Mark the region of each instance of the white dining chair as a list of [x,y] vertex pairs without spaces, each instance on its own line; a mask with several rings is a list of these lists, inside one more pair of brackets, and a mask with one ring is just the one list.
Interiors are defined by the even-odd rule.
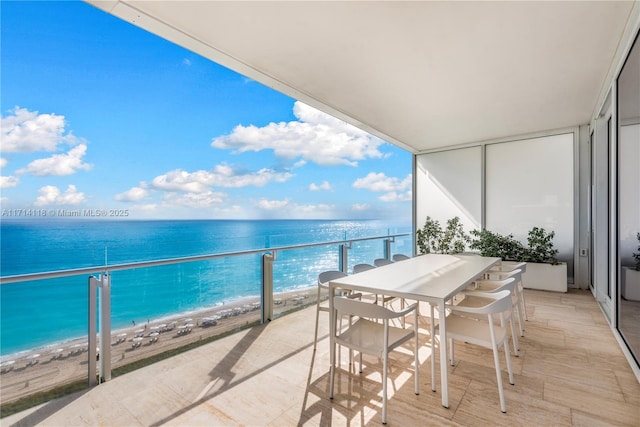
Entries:
[[524,316],[524,320],[528,322],[528,317],[526,307],[526,303],[522,275],[526,272],[527,264],[526,262],[503,261],[498,265],[493,267],[492,270],[497,270],[503,272],[509,272],[515,270],[520,270],[520,279],[517,284],[520,295],[520,299],[522,307],[522,311]]
[[365,263],[358,263],[360,264],[355,264],[353,267],[353,273],[355,274],[376,268],[376,266],[374,265],[369,264]]
[[[414,339],[413,351],[414,355],[414,379],[415,395],[419,394],[418,324],[418,303],[413,304],[403,310],[396,312],[385,307],[378,305],[338,296],[334,298],[334,306],[338,320],[345,316],[357,319],[345,329],[334,328],[335,332],[334,338],[335,344],[347,347],[360,353],[360,372],[362,372],[362,353],[369,354],[381,358],[383,363],[382,384],[383,407],[382,412],[382,423],[387,424],[387,392],[389,353],[409,340]],[[413,328],[407,329],[392,326],[390,323],[392,319],[403,318],[413,313]],[[334,395],[335,363],[331,365],[330,380],[330,398],[333,399]]]
[[[505,321],[508,321],[511,331],[514,356],[519,357],[519,351],[518,334],[516,333],[515,324],[512,320],[519,307],[519,301],[516,295],[516,279],[512,277],[507,279],[498,281],[484,280],[474,282],[474,284],[461,293],[456,299],[459,302],[455,303],[457,307],[477,307],[485,305],[487,301],[481,297],[476,296],[482,292],[488,292],[493,293],[506,290],[510,292],[512,301],[512,307],[510,311],[505,314]],[[481,315],[477,316],[467,313],[467,317],[475,317],[481,320],[486,319],[486,316]]]
[[[375,265],[365,263],[355,264],[353,268],[353,273],[355,274],[377,268]],[[397,298],[394,297],[375,294],[374,296],[376,305],[380,301],[384,307]],[[404,307],[404,300],[402,303],[402,307]]]
[[485,284],[485,290],[491,290],[496,287],[490,283],[490,281],[499,280],[505,280],[509,278],[514,278],[516,283],[515,290],[515,296],[517,299],[518,328],[521,336],[524,336],[524,321],[526,314],[526,307],[524,301],[524,289],[522,286],[522,270],[517,269],[506,271],[501,270],[494,267],[485,273],[485,278],[489,280],[489,282]]
[[[323,289],[328,292],[329,286],[329,282],[333,280],[348,276],[346,273],[336,270],[329,270],[320,273],[318,276],[318,290],[317,295],[316,316],[314,338],[314,351],[316,350],[318,338],[319,316],[319,312],[329,312],[329,308],[328,304],[322,304],[321,297]],[[338,294],[342,295],[348,298],[357,299],[362,299],[362,293],[355,293],[350,290],[338,290]]]
[[389,259],[385,258],[379,258],[374,260],[374,264],[376,267],[380,267],[382,266],[391,264],[393,262]]
[[320,312],[329,312],[329,306],[323,304],[321,299],[323,290],[328,292],[329,286],[328,287],[329,281],[348,276],[347,274],[341,271],[334,270],[322,271],[318,276],[317,291],[316,322],[315,320],[314,346],[314,351],[316,350],[318,337],[319,315]]
[[[484,293],[478,292],[476,296],[488,300],[487,304],[479,307],[468,307],[453,305],[446,305],[451,314],[446,319],[446,331],[450,352],[450,363],[454,366],[454,341],[459,341],[492,349],[498,387],[501,412],[506,413],[506,408],[499,356],[499,347],[504,347],[506,362],[510,384],[514,385],[514,380],[509,350],[505,344],[508,339],[507,318],[506,314],[513,308],[510,291],[505,290],[492,293]],[[440,325],[436,325],[435,330],[436,335],[440,335]],[[477,316],[484,316],[487,321],[478,321]],[[432,354],[435,354],[435,343],[432,339]]]

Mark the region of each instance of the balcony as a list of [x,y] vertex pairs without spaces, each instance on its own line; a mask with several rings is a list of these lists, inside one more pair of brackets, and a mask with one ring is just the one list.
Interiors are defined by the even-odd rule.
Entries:
[[[365,355],[363,374],[348,374],[348,352],[340,351],[341,369],[337,370],[336,396],[333,401],[328,400],[329,358],[328,325],[326,313],[321,313],[321,338],[315,356],[313,350],[315,304],[266,324],[256,326],[113,379],[96,387],[54,401],[1,420],[4,425],[379,425],[381,412],[380,361]],[[529,316],[519,358],[513,358],[516,386],[505,385],[507,414],[500,413],[491,352],[468,345],[456,345],[456,365],[450,368],[450,409],[441,407],[440,393],[431,391],[429,374],[428,319],[421,319],[421,353],[420,396],[413,394],[411,357],[397,352],[391,360],[388,415],[390,424],[398,425],[637,425],[640,414],[640,386],[626,360],[601,310],[589,291],[571,290],[567,294],[526,290]]]

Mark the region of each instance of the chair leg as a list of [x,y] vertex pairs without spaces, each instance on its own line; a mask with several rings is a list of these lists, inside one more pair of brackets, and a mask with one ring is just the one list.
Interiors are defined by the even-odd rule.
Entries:
[[520,292],[520,302],[522,306],[522,313],[523,311],[525,321],[529,321],[526,309],[525,293],[522,281],[520,281],[517,287]]
[[382,424],[387,424],[387,378],[388,360],[388,356],[386,348],[383,355],[383,377],[382,381],[383,391],[383,399],[382,420]]
[[[518,337],[515,328],[514,322],[510,321],[512,340],[513,341],[514,355],[519,358],[519,350]],[[512,312],[511,316],[513,317],[513,310],[517,308],[515,305],[512,308]],[[505,348],[508,347],[507,345]]]
[[502,345],[504,345],[505,353],[507,368],[509,378],[509,382],[512,386],[513,385],[515,384],[513,375],[513,371],[509,352],[507,343]]
[[450,365],[453,366],[455,365],[454,358],[454,343],[453,339],[450,339],[449,337],[448,342],[450,353]]
[[334,398],[334,390],[335,368],[335,348],[333,348],[329,351],[331,351],[331,356],[330,373],[329,398],[332,399]]
[[521,293],[516,285],[515,289],[515,293],[517,301],[516,300],[518,319],[518,324],[519,328],[520,336],[524,337],[523,320],[523,314],[521,309],[520,306],[522,299]]
[[[501,412],[506,413],[506,406],[505,402],[503,386],[502,381],[500,364],[499,359],[499,355],[498,348],[494,343],[493,348],[494,361],[499,394]],[[507,352],[508,353],[508,349]]]
[[318,285],[317,299],[316,316],[315,326],[314,341],[314,350],[315,352],[317,346],[318,330],[319,321],[320,303],[321,303],[320,299],[321,295],[320,288]]

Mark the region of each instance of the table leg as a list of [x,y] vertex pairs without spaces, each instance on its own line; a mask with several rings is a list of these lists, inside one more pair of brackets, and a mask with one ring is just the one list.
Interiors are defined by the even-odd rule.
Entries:
[[430,311],[430,326],[431,348],[431,375],[432,391],[434,392],[436,391],[435,378],[435,312],[433,303],[429,303]]
[[441,375],[442,407],[449,408],[448,395],[448,379],[447,352],[446,321],[446,317],[445,300],[439,302],[439,320],[440,342],[440,353]]

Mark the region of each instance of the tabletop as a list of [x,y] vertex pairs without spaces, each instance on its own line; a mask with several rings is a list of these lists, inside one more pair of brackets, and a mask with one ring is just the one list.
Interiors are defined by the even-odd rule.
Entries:
[[499,262],[500,258],[471,255],[426,254],[341,278],[331,281],[330,285],[336,288],[344,288],[432,302],[438,302],[452,298],[459,290],[467,286],[489,268]]

